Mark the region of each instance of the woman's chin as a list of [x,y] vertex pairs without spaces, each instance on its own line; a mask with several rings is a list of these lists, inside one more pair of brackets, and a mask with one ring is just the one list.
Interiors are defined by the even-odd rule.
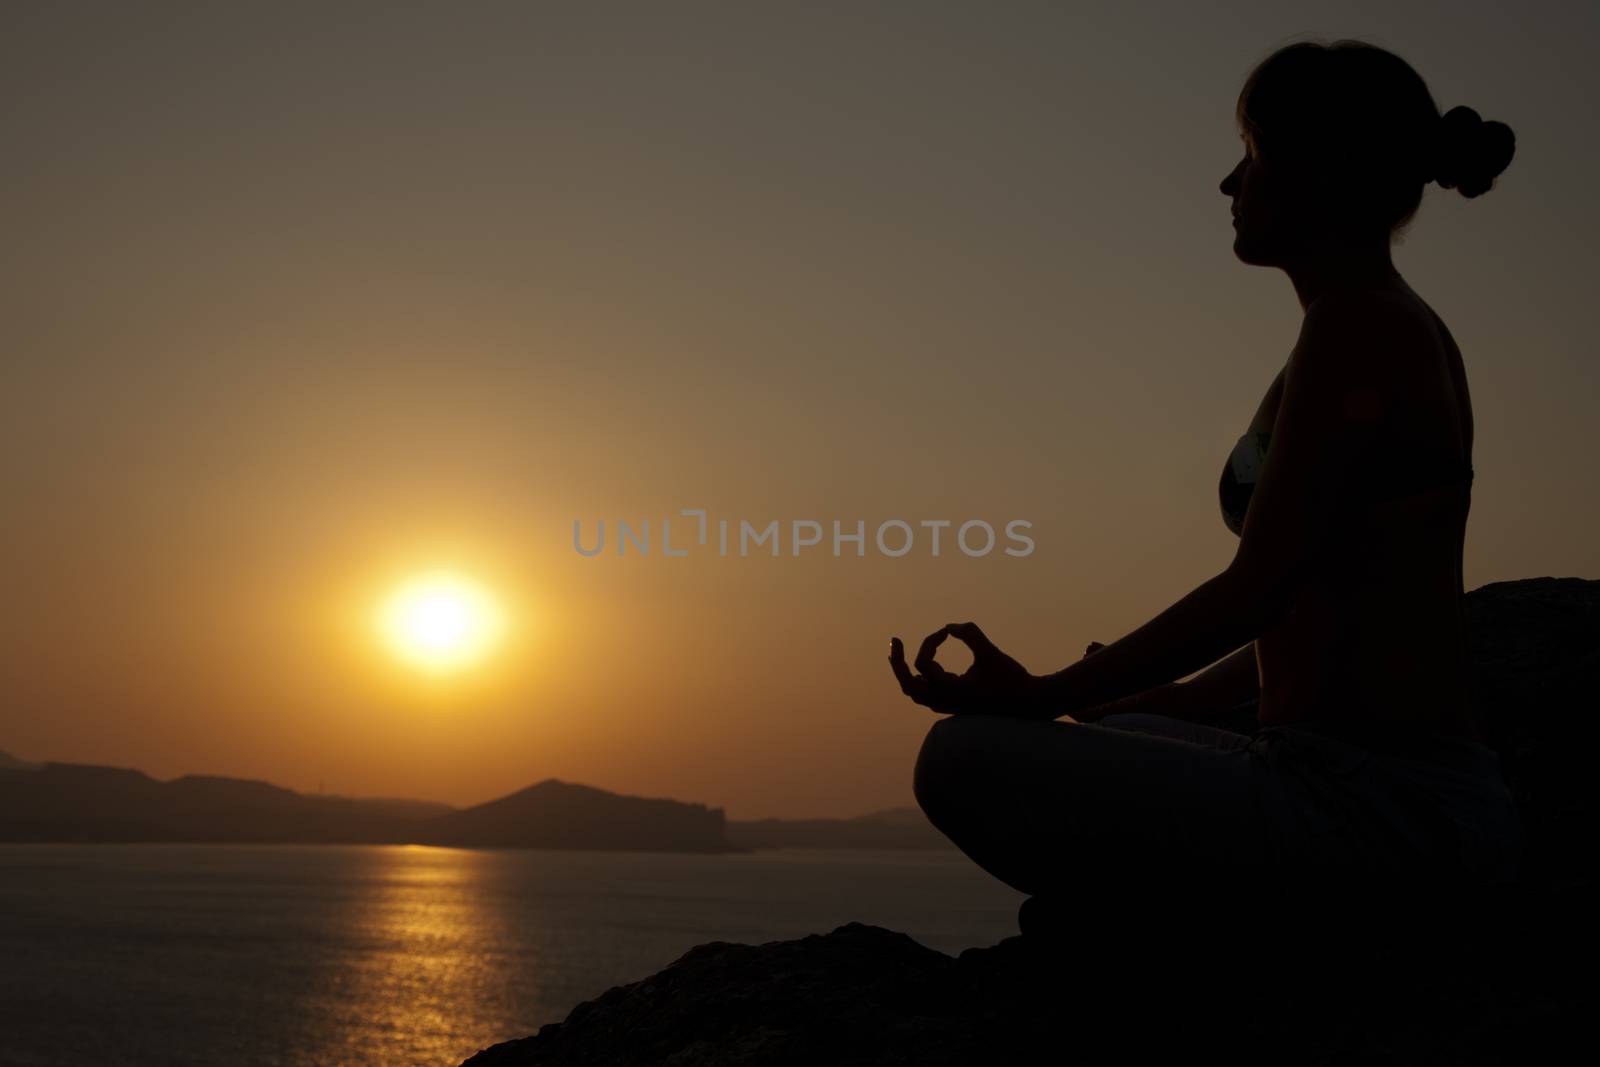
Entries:
[[1251,265],[1271,265],[1270,259],[1265,250],[1254,245],[1245,234],[1236,232],[1233,244],[1233,250],[1237,259],[1244,263]]

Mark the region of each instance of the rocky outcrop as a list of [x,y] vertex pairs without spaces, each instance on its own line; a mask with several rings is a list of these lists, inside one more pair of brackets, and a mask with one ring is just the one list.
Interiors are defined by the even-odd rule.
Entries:
[[1563,962],[1586,964],[1596,944],[1579,920],[1587,898],[1506,914],[1515,921],[1460,927],[1461,909],[1425,935],[1414,922],[1378,924],[1351,938],[1350,925],[1326,924],[1315,909],[1268,919],[1241,905],[1232,916],[1190,907],[1183,887],[1172,887],[1164,912],[1112,902],[1076,916],[1081,936],[1056,944],[1018,935],[952,958],[893,931],[854,922],[824,934],[754,946],[716,942],[697,946],[663,971],[578,1005],[563,1022],[546,1024],[536,1035],[483,1050],[462,1067],[732,1067],[841,1067],[1210,1062],[1270,1065],[1476,1065],[1558,1062],[1588,1034],[1589,988],[1571,981]]
[[1527,878],[1564,886],[1593,882],[1595,873],[1594,829],[1596,808],[1596,784],[1593,767],[1600,726],[1596,713],[1600,691],[1600,581],[1549,577],[1487,584],[1467,594],[1465,607],[1469,654],[1490,745],[1500,752],[1507,780],[1519,803],[1528,840]]
[[[943,1049],[977,1056],[983,1035],[973,1033],[952,957],[922,946],[905,934],[853,922],[829,934],[756,946],[715,942],[697,946],[659,974],[609,991],[576,1007],[564,1022],[547,1024],[533,1037],[496,1046],[466,1061],[474,1067],[505,1067],[525,1064],[686,1065],[707,1063],[840,1064],[952,1062],[927,1059]],[[897,1050],[911,1058],[888,1059]]]
[[1490,584],[1467,594],[1466,623],[1482,716],[1519,800],[1530,841],[1525,884],[1453,897],[1406,895],[1407,886],[1381,887],[1361,899],[1201,899],[1196,885],[1154,887],[1145,900],[1097,899],[1086,885],[1086,904],[998,943],[949,957],[896,932],[855,923],[800,939],[753,946],[715,942],[695,947],[663,971],[585,1002],[535,1035],[487,1048],[466,1062],[473,1067],[801,1065],[1108,1063],[1224,1057],[1232,1063],[1474,1065],[1557,1062],[1588,1038],[1589,986],[1570,977],[1588,969],[1598,946],[1587,914],[1593,879],[1595,693],[1600,690],[1600,581],[1544,578]]

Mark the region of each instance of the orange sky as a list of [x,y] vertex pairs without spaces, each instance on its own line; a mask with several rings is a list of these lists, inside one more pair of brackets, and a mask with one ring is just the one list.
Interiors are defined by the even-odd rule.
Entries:
[[[1596,257],[1595,11],[1552,7],[1539,18],[1457,5],[1370,6],[1333,21],[1327,5],[1259,3],[1216,9],[915,4],[867,15],[726,5],[479,5],[426,12],[346,5],[222,13],[142,6],[12,14],[0,52],[7,165],[0,417],[6,520],[0,531],[0,749],[20,756],[265,778],[298,789],[478,802],[547,777],[720,805],[733,817],[844,815],[911,802],[911,763],[933,715],[900,696],[884,661],[887,642],[969,618],[1038,672],[1130,631],[1227,565],[1234,547],[1215,498],[1222,461],[1293,344],[1300,312],[1283,275],[1237,264],[1220,180],[1236,162],[1233,97],[1252,63],[1296,35],[1364,36],[1412,60],[1445,108],[1464,102],[1516,129],[1519,155],[1494,192],[1472,203],[1431,189],[1396,264],[1449,323],[1464,352],[1478,421],[1467,586],[1523,576],[1600,574],[1594,482],[1596,363],[1586,324]],[[572,549],[572,521],[652,521],[695,506],[734,521],[1030,520],[1032,556],[851,556],[582,558]],[[443,564],[474,574],[503,597],[513,630],[483,670],[431,681],[397,664],[371,637],[371,606],[405,576]]]

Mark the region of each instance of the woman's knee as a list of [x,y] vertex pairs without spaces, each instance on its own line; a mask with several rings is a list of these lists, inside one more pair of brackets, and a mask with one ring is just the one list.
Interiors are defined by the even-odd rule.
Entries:
[[927,813],[939,804],[939,794],[949,775],[949,758],[950,740],[947,726],[955,720],[956,716],[947,716],[934,723],[926,735],[915,760],[913,776],[913,793],[920,807]]
[[997,734],[1017,729],[1020,720],[974,715],[949,715],[934,723],[926,735],[915,764],[913,780],[913,791],[919,805],[931,817],[935,811],[948,811],[954,799],[970,794],[983,775],[983,760],[995,747]]

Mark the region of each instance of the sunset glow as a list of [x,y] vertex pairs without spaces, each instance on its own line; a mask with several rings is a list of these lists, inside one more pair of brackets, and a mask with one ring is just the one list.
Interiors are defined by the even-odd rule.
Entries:
[[471,579],[447,572],[435,572],[407,580],[380,605],[377,615],[378,629],[389,649],[407,663],[430,672],[445,672],[475,664],[491,654],[498,642],[504,625],[502,611],[492,594]]

